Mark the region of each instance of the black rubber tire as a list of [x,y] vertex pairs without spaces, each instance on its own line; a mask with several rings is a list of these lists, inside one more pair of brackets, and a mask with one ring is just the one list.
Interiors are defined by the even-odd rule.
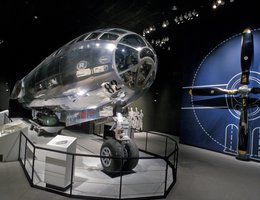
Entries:
[[126,171],[130,171],[136,167],[138,163],[139,159],[139,150],[135,142],[134,142],[131,138],[129,142],[125,144],[125,148],[127,151],[128,157],[125,162],[123,168]]
[[100,158],[102,166],[105,171],[111,173],[116,173],[120,172],[121,169],[123,164],[122,161],[122,159],[115,159],[118,158],[122,158],[123,156],[123,152],[122,145],[116,140],[112,138],[110,138],[102,144],[100,152],[100,155],[103,156],[111,157],[115,157],[114,159],[112,158]]

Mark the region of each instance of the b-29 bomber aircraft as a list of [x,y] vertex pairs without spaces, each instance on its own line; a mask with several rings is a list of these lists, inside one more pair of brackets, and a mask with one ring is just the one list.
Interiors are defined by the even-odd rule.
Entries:
[[[155,79],[158,65],[157,56],[153,48],[144,38],[137,34],[127,30],[116,28],[108,28],[104,29],[100,29],[84,34],[69,42],[53,53],[44,60],[27,75],[16,83],[11,95],[11,99],[17,99],[24,107],[32,110],[32,127],[38,131],[53,132],[58,132],[65,126],[60,126],[61,123],[68,126],[107,117],[113,117],[116,123],[114,127],[115,137],[111,138],[104,142],[100,150],[102,167],[109,172],[113,172],[123,168],[129,170],[133,169],[137,165],[139,154],[137,146],[129,136],[129,125],[126,118],[123,113],[123,109],[133,101],[140,97],[152,84]],[[120,159],[113,159],[108,157],[125,157],[123,164]],[[129,159],[133,157],[138,159]]]

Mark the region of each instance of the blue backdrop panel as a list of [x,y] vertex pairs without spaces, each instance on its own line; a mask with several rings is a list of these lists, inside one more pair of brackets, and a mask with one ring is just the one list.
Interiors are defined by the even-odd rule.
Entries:
[[[240,113],[239,108],[241,104],[239,100],[239,94],[235,95],[203,96],[190,96],[188,93],[189,89],[200,87],[217,87],[227,89],[236,89],[240,87],[241,66],[240,62],[242,34],[238,34],[224,41],[213,49],[202,61],[193,74],[194,69],[186,69],[185,73],[185,79],[182,96],[182,113],[180,141],[182,143],[200,147],[211,150],[236,155],[238,147],[238,129]],[[248,143],[248,150],[251,159],[260,160],[260,108],[259,95],[250,94],[250,108],[248,108],[249,118],[249,127],[250,133]],[[254,56],[249,78],[250,82],[249,87],[260,87],[260,30],[253,30],[254,44]]]

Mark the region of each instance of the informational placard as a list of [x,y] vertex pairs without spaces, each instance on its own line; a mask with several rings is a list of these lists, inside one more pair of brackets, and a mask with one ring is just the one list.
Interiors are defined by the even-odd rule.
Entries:
[[45,181],[47,185],[47,187],[52,187],[61,190],[65,190],[69,188],[71,183],[71,176],[73,172],[72,171],[73,160],[71,155],[65,154],[68,153],[76,153],[76,142],[77,138],[69,136],[58,135],[52,139],[48,144],[47,142],[47,147],[51,149],[64,152],[65,153],[61,153],[50,151],[46,154],[45,171]]

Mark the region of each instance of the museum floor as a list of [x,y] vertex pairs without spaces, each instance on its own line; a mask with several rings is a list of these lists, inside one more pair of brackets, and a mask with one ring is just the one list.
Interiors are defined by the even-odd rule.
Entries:
[[[260,195],[259,184],[260,186],[260,163],[252,162],[242,162],[237,160],[233,157],[181,144],[179,146],[179,159],[177,177],[177,182],[165,200],[229,200],[233,199],[240,200],[240,199],[255,200],[259,199]],[[29,185],[19,161],[14,162],[0,162],[0,200],[7,200],[56,200],[71,199],[60,195],[33,188]]]

